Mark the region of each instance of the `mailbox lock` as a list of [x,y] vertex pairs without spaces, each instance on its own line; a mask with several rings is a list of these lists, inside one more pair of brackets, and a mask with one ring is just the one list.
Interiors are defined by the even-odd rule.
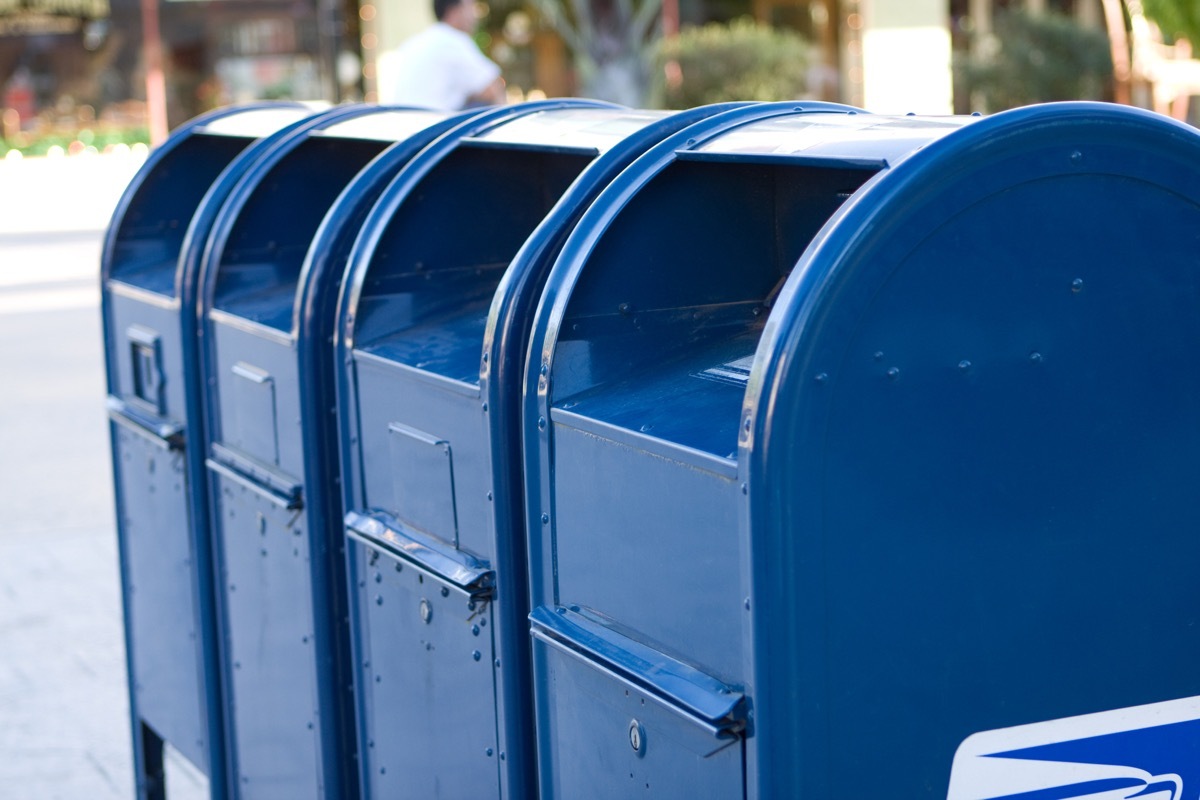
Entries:
[[419,610],[421,618],[427,624],[431,622],[433,612],[432,607],[428,600],[424,598],[422,598],[419,605]]
[[645,730],[643,725],[635,718],[630,721],[628,732],[629,740],[631,747],[639,757],[644,756],[645,752]]

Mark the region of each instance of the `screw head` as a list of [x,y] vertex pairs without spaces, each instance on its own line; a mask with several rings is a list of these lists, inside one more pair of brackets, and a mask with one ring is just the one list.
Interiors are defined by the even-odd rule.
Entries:
[[433,614],[432,606],[427,599],[422,598],[419,605],[420,618],[428,625],[431,621]]

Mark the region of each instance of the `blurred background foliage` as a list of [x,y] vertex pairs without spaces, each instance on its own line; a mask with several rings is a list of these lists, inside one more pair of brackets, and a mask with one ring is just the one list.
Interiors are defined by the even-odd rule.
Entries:
[[1194,52],[1200,52],[1200,0],[1143,0],[1144,11],[1149,18],[1155,21],[1166,36],[1171,38],[1184,37],[1192,43]]
[[1070,17],[1054,12],[1032,13],[1022,9],[1006,9],[996,12],[994,32],[972,53],[963,51],[956,55],[954,66],[959,85],[972,96],[974,106],[981,106],[992,112],[1040,102],[1087,99],[1106,99],[1111,93],[1112,63],[1109,39],[1103,30],[1086,27]]
[[810,46],[797,32],[768,26],[744,17],[729,23],[715,23],[683,29],[678,36],[662,41],[657,50],[657,81],[655,98],[663,108],[683,109],[706,104],[742,100],[773,101],[799,99],[807,93]]

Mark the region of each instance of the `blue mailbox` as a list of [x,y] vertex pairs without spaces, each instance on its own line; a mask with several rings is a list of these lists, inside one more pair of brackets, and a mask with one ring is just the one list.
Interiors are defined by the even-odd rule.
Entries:
[[206,380],[207,468],[211,483],[213,537],[219,569],[218,598],[231,770],[242,798],[352,798],[358,796],[349,667],[334,408],[332,331],[337,297],[349,248],[371,205],[396,172],[424,147],[466,117],[419,110],[359,105],[335,108],[291,136],[253,166],[234,189],[215,224],[203,267],[201,303],[202,364]]
[[200,393],[196,364],[195,299],[201,253],[218,207],[240,175],[273,144],[272,135],[302,122],[312,110],[296,104],[263,104],[212,112],[182,127],[152,153],[122,197],[106,235],[101,263],[102,303],[108,396],[136,779],[139,797],[163,795],[163,744],[169,744],[207,776],[213,797],[225,795],[221,702],[218,683],[208,531],[201,449],[193,445],[201,430]]
[[965,799],[1097,796],[1102,789],[1147,793],[1197,781],[1200,632],[1191,577],[1200,562],[1200,506],[1192,499],[1200,470],[1200,373],[1189,353],[1200,336],[1200,135],[1184,126],[1130,109],[1073,103],[1028,109],[979,120],[740,110],[699,123],[646,154],[598,197],[563,248],[534,322],[526,380],[525,429],[539,771],[543,797],[947,797]]
[[339,351],[344,371],[339,389],[348,553],[364,792],[374,798],[530,797],[535,793],[519,443],[519,395],[528,324],[547,271],[569,230],[601,188],[651,144],[716,110],[709,107],[675,115],[627,110],[593,103],[552,102],[514,107],[472,120],[436,142],[399,175],[373,210],[353,251],[341,307]]

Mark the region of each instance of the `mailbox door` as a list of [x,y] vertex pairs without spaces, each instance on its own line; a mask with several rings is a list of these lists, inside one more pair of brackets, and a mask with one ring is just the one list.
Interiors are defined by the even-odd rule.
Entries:
[[[259,481],[214,461],[208,462],[213,481],[214,519],[224,556],[223,585],[227,625],[226,641],[236,780],[245,798],[321,798],[319,733],[321,721],[313,663],[330,656],[314,652],[314,629],[310,572],[310,543],[305,517],[295,506],[295,499],[263,486]],[[295,766],[310,764],[317,781]]]
[[359,580],[356,590],[360,596],[360,687],[369,771],[369,796],[400,800],[497,796],[499,792],[499,762],[504,756],[497,744],[492,613],[488,600],[432,573],[382,547],[353,540],[348,544]]
[[135,644],[130,655],[136,679],[132,688],[142,719],[164,740],[169,742],[195,765],[207,765],[209,744],[206,724],[200,631],[195,602],[196,590],[185,455],[161,437],[122,417],[113,423],[115,493],[121,500],[120,508],[130,640]]
[[689,714],[601,664],[548,637],[538,635],[535,628],[534,661],[541,691],[538,736],[542,770],[542,790],[544,797],[624,800],[629,797],[700,798],[727,800],[743,797],[743,738],[721,732],[706,721]]

